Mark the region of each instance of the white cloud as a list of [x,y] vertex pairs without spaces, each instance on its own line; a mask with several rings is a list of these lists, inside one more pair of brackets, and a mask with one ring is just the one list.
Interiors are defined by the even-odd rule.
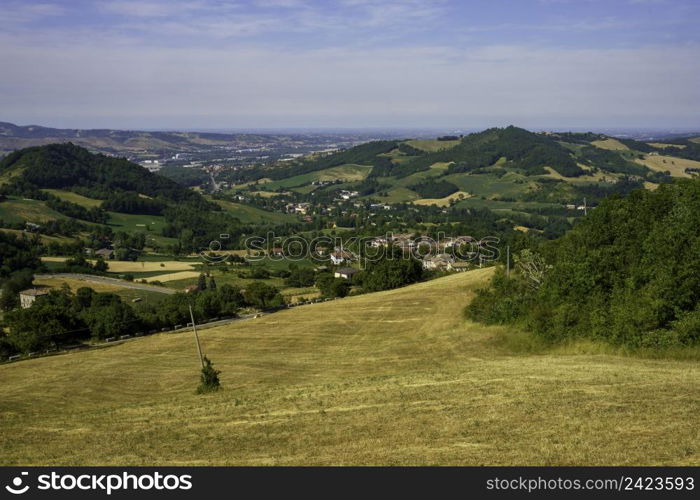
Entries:
[[67,12],[65,8],[59,5],[50,3],[10,2],[2,6],[2,10],[0,14],[2,20],[2,24],[7,27],[17,24],[21,24],[35,21],[41,19],[51,17],[62,16]]
[[256,6],[266,8],[296,8],[307,7],[306,3],[299,0],[256,0],[255,3]]
[[[204,1],[186,0],[172,0],[168,1],[158,0],[111,0],[98,5],[105,11],[132,18],[159,18],[188,16],[194,11],[213,9],[213,5]],[[218,7],[223,9],[226,5],[222,5]],[[227,7],[236,6],[232,4]]]
[[655,47],[631,50],[570,50],[514,46],[491,46],[464,50],[442,47],[380,49],[372,52],[342,48],[300,51],[240,47],[236,49],[169,49],[84,46],[73,50],[25,48],[0,43],[0,66],[7,70],[0,84],[0,106],[5,117],[24,116],[24,121],[46,121],[47,117],[74,117],[87,123],[101,116],[132,127],[167,126],[329,126],[461,124],[467,126],[538,120],[561,123],[610,125],[630,123],[653,125],[661,117],[696,123],[700,110],[696,89],[700,88],[699,47],[691,46],[670,51]]

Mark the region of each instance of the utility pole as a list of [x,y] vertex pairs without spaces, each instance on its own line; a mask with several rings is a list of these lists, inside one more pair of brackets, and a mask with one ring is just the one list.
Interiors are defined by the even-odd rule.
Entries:
[[191,304],[188,304],[192,323],[192,326],[197,346],[198,353],[202,367],[203,369],[205,365],[204,362],[200,343],[195,323]]
[[510,249],[508,244],[507,249],[507,276],[509,279],[510,269]]

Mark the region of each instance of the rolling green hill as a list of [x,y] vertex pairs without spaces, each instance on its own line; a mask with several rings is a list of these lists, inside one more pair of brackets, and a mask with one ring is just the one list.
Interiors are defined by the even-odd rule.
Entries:
[[271,212],[247,205],[239,203],[222,200],[214,200],[222,209],[225,213],[239,220],[244,223],[262,224],[267,223],[279,223],[292,222],[296,219],[290,215],[282,213]]
[[221,372],[223,390],[206,396],[195,396],[199,366],[191,333],[159,334],[103,349],[0,365],[0,440],[2,465],[372,465],[519,465],[690,465],[698,463],[697,394],[700,372],[696,362],[621,357],[591,344],[528,353],[529,336],[463,321],[461,311],[476,289],[483,286],[493,270],[484,268],[394,290],[307,306],[201,331],[203,349]]
[[[72,144],[54,144],[17,151],[0,160],[0,220],[5,228],[16,230],[24,229],[24,222],[45,225],[52,223],[48,234],[59,234],[69,237],[85,237],[92,233],[100,233],[96,238],[111,238],[112,232],[143,233],[148,247],[155,250],[194,251],[205,247],[221,233],[233,233],[245,224],[279,224],[296,221],[293,217],[240,203],[231,203],[225,206],[169,179],[152,173],[140,166],[123,159],[93,153]],[[359,172],[368,168],[358,166]],[[354,179],[362,178],[358,173]]]
[[265,184],[264,187],[268,191],[280,188],[293,188],[303,186],[307,186],[313,182],[360,181],[365,179],[369,174],[373,166],[350,164],[344,164],[338,166],[294,176],[284,179],[270,182]]
[[131,192],[158,198],[175,203],[185,203],[201,204],[203,200],[198,194],[164,177],[153,174],[140,166],[121,158],[110,157],[100,154],[93,154],[85,149],[69,143],[29,148],[12,153],[0,161],[0,175],[5,176],[15,175],[9,183],[10,186],[15,185],[19,189],[52,189],[73,190],[80,188],[83,194],[88,193],[94,198],[105,199],[115,192]]
[[[250,176],[250,180],[266,178],[273,181],[260,184],[262,190],[271,192],[283,188],[302,194],[331,192],[340,188],[335,186],[318,189],[311,183],[335,178],[345,181],[342,188],[363,191],[364,197],[392,203],[435,199],[437,205],[446,197],[433,194],[449,194],[448,183],[472,198],[521,203],[540,202],[558,204],[580,203],[585,198],[593,204],[612,193],[625,194],[634,188],[654,188],[677,177],[690,177],[700,170],[700,146],[690,138],[664,143],[647,143],[590,133],[535,133],[513,126],[501,129],[495,128],[451,140],[377,141],[329,155],[310,157],[280,166],[259,167],[242,174]],[[353,178],[351,174],[339,175],[350,161],[371,170],[365,178]]]

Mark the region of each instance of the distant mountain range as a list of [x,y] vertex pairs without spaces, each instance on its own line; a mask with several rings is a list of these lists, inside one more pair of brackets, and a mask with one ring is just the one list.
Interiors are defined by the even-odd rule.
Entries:
[[103,129],[59,129],[34,125],[20,126],[6,122],[0,122],[0,155],[24,148],[49,144],[70,142],[94,151],[125,156],[146,153],[170,153],[212,150],[226,148],[246,147],[252,143],[283,144],[294,142],[294,138],[290,136],[239,133],[233,134],[202,132],[178,132],[138,131]]

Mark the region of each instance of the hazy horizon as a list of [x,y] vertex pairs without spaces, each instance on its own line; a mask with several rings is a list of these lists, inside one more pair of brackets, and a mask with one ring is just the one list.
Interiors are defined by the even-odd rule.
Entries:
[[330,2],[299,0],[158,0],[58,1],[27,2],[0,0],[0,67],[4,68],[0,88],[2,121],[65,128],[102,128],[152,130],[216,129],[480,129],[511,124],[530,129],[700,129],[700,35],[694,23],[700,13],[700,3],[692,0],[509,0],[460,2],[448,0],[341,0]]

